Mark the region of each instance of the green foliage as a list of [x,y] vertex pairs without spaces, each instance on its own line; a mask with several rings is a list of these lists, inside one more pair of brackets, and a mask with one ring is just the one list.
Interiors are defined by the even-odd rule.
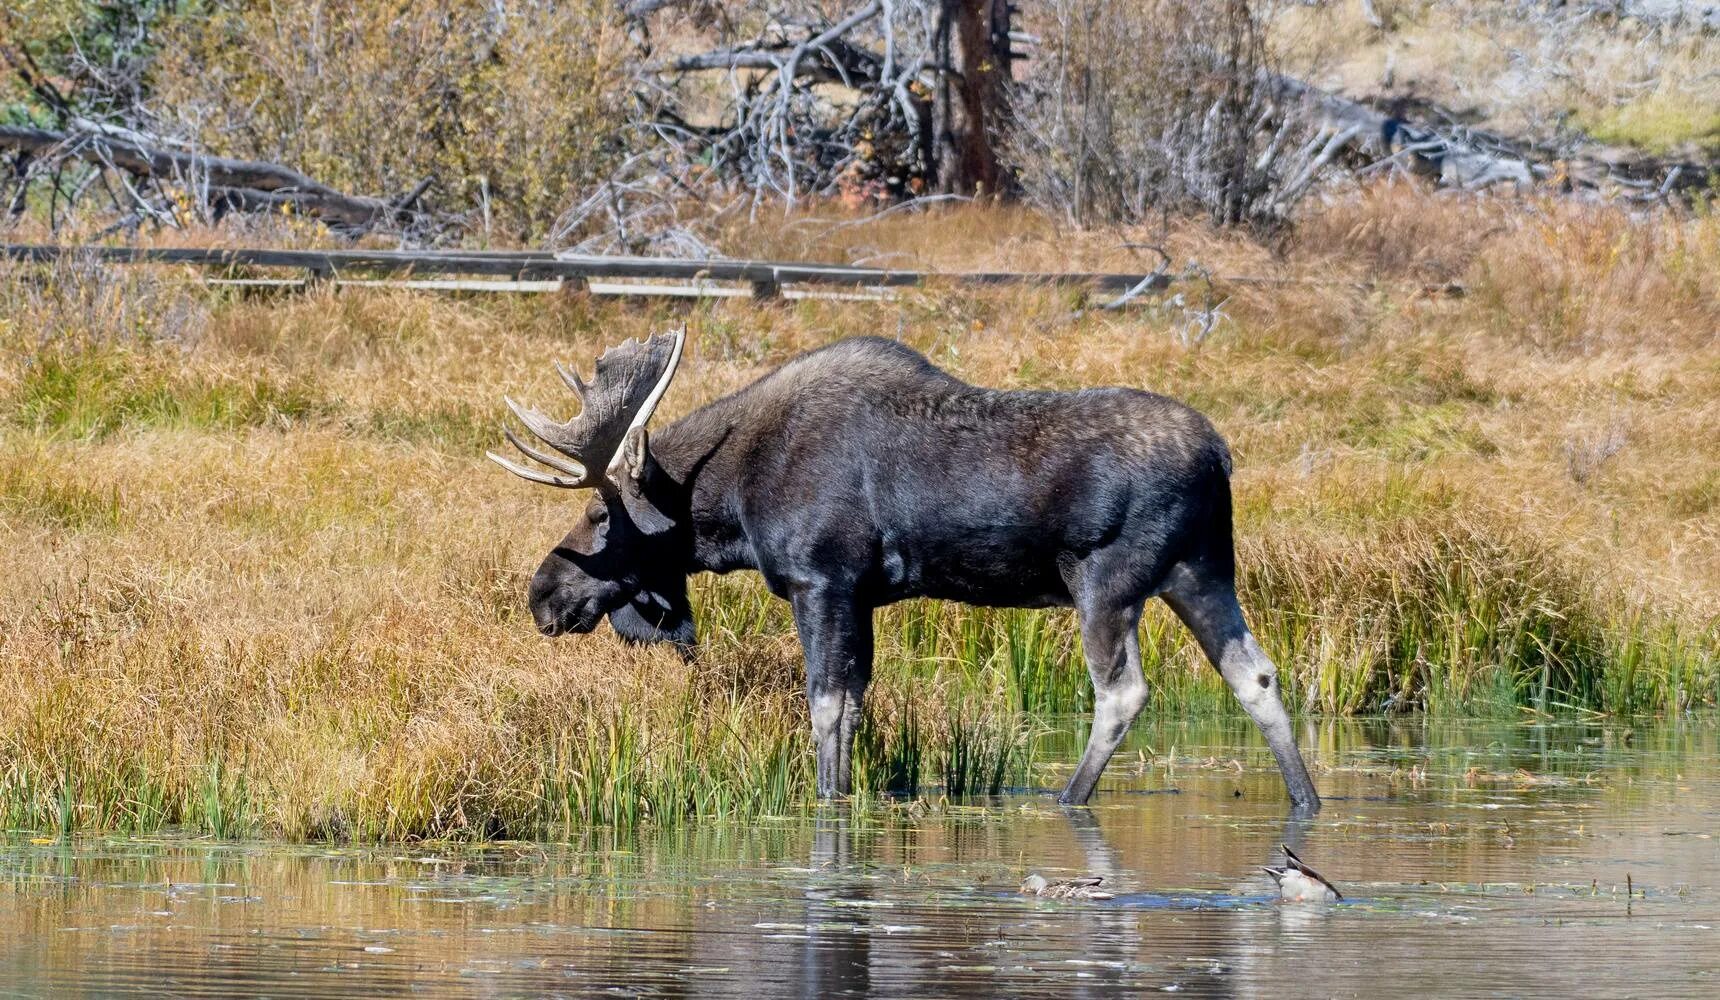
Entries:
[[1587,116],[1585,124],[1592,137],[1604,143],[1633,146],[1654,154],[1674,153],[1689,144],[1710,150],[1720,150],[1720,109],[1699,101],[1656,92],[1649,97]]
[[1031,772],[1033,729],[1009,713],[1001,717],[969,703],[961,703],[951,707],[946,717],[947,738],[938,749],[937,766],[947,795],[995,794],[1012,781],[1019,783]]
[[472,406],[462,403],[442,403],[417,408],[387,407],[372,410],[362,422],[355,421],[355,429],[380,439],[428,445],[451,454],[469,455],[493,446],[495,433],[494,413],[480,413]]
[[175,825],[226,838],[258,833],[255,822],[248,816],[249,796],[242,777],[215,758],[194,782],[186,785],[133,763],[110,770],[89,767],[86,762],[70,762],[59,772],[47,772],[16,761],[0,773],[0,828],[50,831],[61,838],[87,831],[145,834]]
[[968,672],[1000,683],[1008,701],[1020,712],[1057,715],[1089,710],[1091,694],[1071,612],[1009,609],[976,611],[966,614],[950,614],[948,604],[920,599],[885,609],[878,614],[878,630],[893,641],[886,655],[901,660],[907,673],[928,678],[944,675],[957,676]]
[[121,500],[117,492],[102,493],[76,483],[64,484],[45,482],[36,477],[0,483],[0,509],[20,512],[50,526],[73,530],[118,527],[123,519]]
[[143,98],[142,75],[157,51],[159,28],[191,4],[180,0],[11,0],[0,13],[0,45],[10,45],[23,70],[8,64],[9,71],[0,75],[0,123],[54,124],[64,111],[96,119],[132,109]]
[[876,710],[868,712],[856,737],[854,752],[856,789],[870,795],[910,795],[917,791],[922,783],[926,761],[926,736],[918,722],[919,714],[911,700],[887,716]]
[[1479,526],[1429,512],[1374,527],[1369,538],[1279,536],[1243,560],[1242,588],[1265,647],[1290,673],[1284,687],[1310,709],[1346,713],[1390,707],[1421,707],[1443,715],[1532,708],[1581,709],[1621,713],[1676,710],[1714,699],[1719,681],[1712,637],[1686,635],[1671,617],[1639,608],[1609,608],[1598,601],[1592,584],[1563,566],[1544,543],[1495,524]]
[[302,419],[320,411],[327,405],[307,383],[263,373],[239,373],[217,378],[176,370],[167,364],[137,364],[119,349],[78,353],[51,352],[38,355],[25,371],[6,408],[12,423],[43,434],[96,439],[124,427],[190,427],[214,429],[269,425]]

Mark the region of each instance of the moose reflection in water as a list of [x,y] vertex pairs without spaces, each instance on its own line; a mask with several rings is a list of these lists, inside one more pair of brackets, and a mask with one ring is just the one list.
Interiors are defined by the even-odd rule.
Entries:
[[1204,416],[1168,398],[1139,390],[1003,391],[967,385],[898,343],[872,336],[845,340],[805,354],[648,437],[646,426],[683,357],[686,333],[679,331],[612,348],[598,360],[593,381],[556,366],[583,406],[580,415],[562,424],[507,401],[526,428],[555,452],[542,451],[507,429],[508,440],[552,473],[489,457],[534,483],[595,491],[576,524],[537,570],[530,584],[530,610],[544,633],[590,632],[606,615],[618,634],[637,642],[667,641],[689,652],[695,639],[686,579],[694,572],[759,571],[774,594],[790,602],[803,649],[821,798],[851,791],[851,750],[873,661],[872,610],[917,595],[999,607],[1074,606],[1095,694],[1095,725],[1061,801],[1083,804],[1147,698],[1137,632],[1145,600],[1160,596],[1186,624],[1267,740],[1298,812],[1317,811],[1320,801],[1299,753],[1273,665],[1250,632],[1235,596],[1229,449]]
[[[1061,995],[1110,996],[1120,989],[1138,989],[1155,944],[1150,925],[1143,924],[1142,911],[1188,915],[1179,944],[1204,960],[1184,963],[1175,980],[1176,990],[1204,996],[1235,994],[1237,969],[1257,969],[1272,977],[1295,976],[1308,956],[1298,953],[1294,940],[1331,916],[1324,908],[1270,903],[1271,883],[1264,876],[1239,883],[1231,893],[1162,892],[1169,873],[1135,869],[1113,841],[1106,821],[1125,827],[1136,817],[1101,816],[1087,809],[1063,809],[1062,820],[1046,822],[1087,871],[1101,876],[1119,895],[1108,901],[1030,901],[1039,911],[1003,919],[988,911],[996,925],[961,946],[970,956],[990,948],[1013,954],[1015,936],[1038,917],[1055,922],[1061,938],[1080,942],[1080,978],[1058,984]],[[878,833],[841,811],[818,815],[809,851],[803,922],[785,922],[762,929],[773,935],[769,948],[758,948],[750,965],[738,965],[734,953],[699,955],[695,961],[727,964],[732,974],[762,982],[786,972],[797,976],[799,996],[893,995],[911,987],[929,955],[914,926],[893,910],[891,894],[852,874],[863,871],[878,849],[871,841]],[[950,979],[940,985],[949,996],[987,996],[1010,992],[1000,981],[990,984],[994,992]],[[1308,830],[1305,817],[1289,816],[1279,827],[1279,839],[1303,843]],[[994,890],[1000,907],[1013,905],[1009,889]],[[1261,920],[1265,907],[1279,911],[1275,920]],[[972,922],[952,918],[953,926]]]

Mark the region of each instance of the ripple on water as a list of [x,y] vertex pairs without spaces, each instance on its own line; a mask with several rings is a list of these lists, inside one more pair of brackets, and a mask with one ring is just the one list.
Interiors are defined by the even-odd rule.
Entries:
[[[1064,811],[1034,790],[910,814],[883,806],[643,835],[617,853],[539,844],[528,853],[438,845],[432,850],[308,847],[159,838],[60,842],[15,834],[0,846],[0,978],[15,995],[136,992],[205,995],[560,993],[832,994],[998,996],[1111,989],[1199,994],[1271,993],[1287,983],[1314,995],[1375,995],[1389,970],[1408,970],[1417,989],[1442,993],[1712,995],[1720,967],[1720,858],[1711,832],[1720,828],[1719,742],[1715,720],[1637,723],[1628,749],[1597,725],[1437,724],[1398,718],[1310,727],[1303,736],[1328,805],[1314,821],[1288,822],[1271,760],[1242,721],[1143,724],[1092,809]],[[1279,904],[1258,866],[1278,861],[1286,840],[1346,892],[1338,905]],[[1052,878],[1101,873],[1114,900],[1061,901],[1022,896],[1016,888],[1029,869]],[[1048,759],[1073,759],[1068,747],[1049,748]]]

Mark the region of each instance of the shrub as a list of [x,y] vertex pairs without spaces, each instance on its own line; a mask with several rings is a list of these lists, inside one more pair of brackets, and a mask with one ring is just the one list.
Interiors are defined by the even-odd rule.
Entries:
[[1026,197],[1083,224],[1106,220],[1138,220],[1154,209],[1195,209],[1220,224],[1266,221],[1271,215],[1269,177],[1253,166],[1266,137],[1255,134],[1268,99],[1258,72],[1266,61],[1263,15],[1245,0],[1153,0],[1137,4],[1112,4],[1096,0],[1053,0],[1036,71],[1024,84],[1007,148]]
[[282,161],[334,186],[381,197],[403,194],[431,175],[444,205],[477,207],[480,227],[493,223],[514,239],[535,241],[580,188],[607,174],[616,152],[627,88],[617,85],[627,40],[615,6],[595,0],[441,0],[373,2],[354,0],[238,0],[183,15],[169,26],[154,70],[153,89],[172,125],[214,152]]

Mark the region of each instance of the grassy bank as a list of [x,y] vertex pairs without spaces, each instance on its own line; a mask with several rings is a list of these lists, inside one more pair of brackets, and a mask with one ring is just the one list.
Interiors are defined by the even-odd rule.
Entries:
[[[609,343],[686,320],[689,358],[662,411],[669,419],[746,382],[796,352],[854,332],[897,334],[964,378],[1000,386],[1138,385],[1180,397],[1205,410],[1233,442],[1246,605],[1298,708],[1315,712],[1668,712],[1713,705],[1720,679],[1720,224],[1712,217],[1640,221],[1603,208],[1471,203],[1383,190],[1310,221],[1277,252],[1194,228],[1169,235],[1173,256],[1269,281],[1219,284],[1225,318],[1203,344],[1188,344],[1186,311],[1206,294],[1195,282],[1182,303],[1076,316],[1073,292],[913,292],[895,303],[669,304],[533,297],[456,298],[367,289],[254,299],[206,291],[175,271],[8,268],[0,282],[0,671],[0,827],[149,829],[165,824],[292,837],[499,836],[798,808],[812,784],[796,644],[787,608],[746,575],[696,584],[703,650],[694,663],[599,636],[546,642],[531,630],[522,584],[571,516],[568,495],[528,486],[485,464],[506,392],[559,413],[570,403],[548,362],[589,359]],[[867,794],[933,785],[972,790],[1034,779],[1030,714],[1084,710],[1088,696],[1073,619],[1067,612],[985,611],[918,601],[879,611],[879,679],[859,770]],[[1135,267],[1119,233],[1070,234],[1013,211],[966,211],[848,226],[802,220],[753,236],[756,251],[960,266]],[[1223,711],[1229,698],[1167,613],[1153,607],[1143,628],[1153,713]]]

